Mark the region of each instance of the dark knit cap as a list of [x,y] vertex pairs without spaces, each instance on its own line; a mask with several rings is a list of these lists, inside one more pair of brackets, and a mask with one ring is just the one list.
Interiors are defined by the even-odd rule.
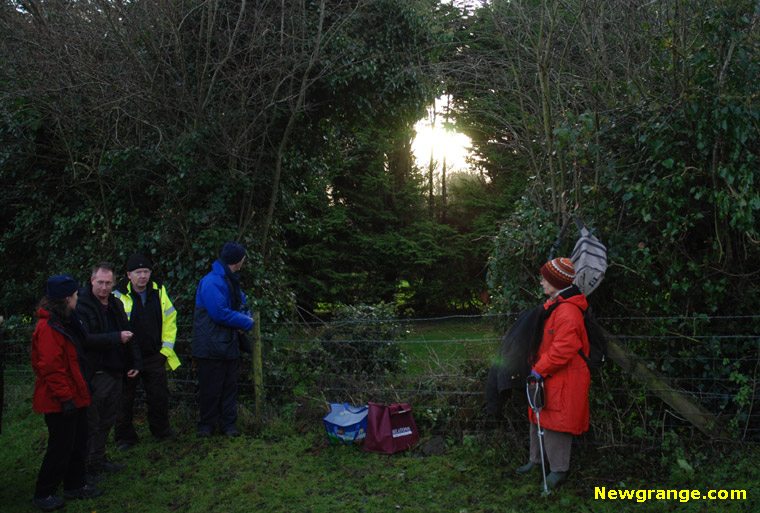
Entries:
[[221,251],[220,257],[223,262],[228,265],[232,265],[236,264],[241,261],[246,254],[246,251],[243,246],[235,242],[231,241],[226,243],[225,243]]
[[70,274],[66,273],[52,276],[46,281],[46,297],[53,299],[60,299],[68,297],[74,294],[79,288],[78,284]]
[[560,290],[564,289],[572,285],[575,275],[575,271],[571,260],[567,258],[555,258],[542,266],[540,271],[543,276],[551,285]]
[[152,265],[149,259],[144,256],[140,254],[134,254],[128,259],[127,266],[127,272],[131,272],[137,269],[146,268],[152,271],[153,269]]

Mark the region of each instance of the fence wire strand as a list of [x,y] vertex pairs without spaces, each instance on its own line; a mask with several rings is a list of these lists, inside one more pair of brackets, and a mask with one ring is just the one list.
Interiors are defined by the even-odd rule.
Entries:
[[[488,431],[524,422],[527,409],[522,389],[505,394],[502,416],[489,415],[485,409],[485,395],[488,372],[497,359],[502,338],[500,333],[517,314],[460,315],[432,318],[375,320],[359,319],[328,323],[321,322],[265,324],[261,325],[265,392],[270,410],[287,403],[314,404],[312,415],[328,402],[412,402],[419,425],[431,433],[451,436]],[[633,377],[611,361],[600,375],[592,376],[591,405],[591,427],[586,438],[600,445],[652,445],[661,442],[664,432],[678,432],[685,437],[702,435],[686,419],[689,412],[679,411],[662,401],[661,394],[676,391],[715,418],[735,442],[760,443],[760,388],[758,372],[760,365],[760,316],[634,317],[599,318],[600,324],[633,352],[632,362],[643,363],[656,377]],[[5,397],[4,406],[31,393],[34,376],[28,359],[32,325],[5,328],[3,341]],[[191,352],[191,326],[181,324],[175,349],[184,365],[169,376],[174,404],[189,411],[197,410],[197,384]],[[241,359],[240,393],[242,402],[253,401],[254,390],[249,356]],[[642,428],[623,430],[636,423]],[[384,335],[366,334],[373,329]]]

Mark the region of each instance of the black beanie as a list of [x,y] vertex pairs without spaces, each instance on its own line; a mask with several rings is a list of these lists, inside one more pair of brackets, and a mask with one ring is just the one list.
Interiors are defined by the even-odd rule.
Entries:
[[234,265],[241,261],[246,254],[246,251],[243,246],[235,242],[232,241],[225,243],[221,251],[220,257],[223,262],[228,265]]
[[70,274],[59,274],[50,277],[46,283],[46,297],[53,299],[62,299],[70,296],[79,289],[78,284]]
[[127,263],[127,272],[131,272],[137,269],[146,268],[152,271],[153,269],[152,265],[149,259],[140,254],[133,254],[129,259]]

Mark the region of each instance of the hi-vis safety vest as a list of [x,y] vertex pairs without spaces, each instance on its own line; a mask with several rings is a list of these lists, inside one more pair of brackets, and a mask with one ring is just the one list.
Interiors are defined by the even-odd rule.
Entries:
[[[158,290],[162,315],[162,335],[161,333],[162,346],[160,353],[167,357],[166,369],[175,370],[182,364],[179,359],[174,350],[176,338],[177,328],[176,322],[177,314],[176,310],[168,296],[164,286],[158,287],[157,283],[151,281],[149,286],[152,286],[154,290]],[[131,320],[131,315],[133,307],[133,303],[131,287],[131,282],[127,282],[127,293],[124,294],[117,290],[113,291],[114,295],[123,302],[127,318]]]

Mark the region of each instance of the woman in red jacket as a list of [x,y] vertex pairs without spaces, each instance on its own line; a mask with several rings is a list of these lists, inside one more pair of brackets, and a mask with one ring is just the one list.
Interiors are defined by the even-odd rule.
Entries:
[[[588,356],[589,346],[583,316],[588,307],[587,299],[573,283],[575,272],[571,261],[566,258],[555,258],[541,267],[541,285],[549,299],[544,305],[544,311],[551,311],[543,326],[543,334],[539,348],[532,360],[532,376],[544,383],[545,404],[540,413],[545,452],[551,471],[546,480],[548,488],[555,488],[565,480],[569,465],[572,436],[586,432],[589,424],[589,408],[588,393],[590,385],[590,371],[579,351]],[[519,474],[526,474],[541,464],[541,459],[535,413],[530,409],[530,461],[515,470]]]
[[87,485],[85,475],[87,431],[87,408],[91,402],[82,362],[82,347],[86,334],[74,310],[76,305],[78,285],[70,275],[62,274],[49,277],[46,286],[46,295],[40,302],[37,313],[39,319],[33,335],[31,351],[32,364],[36,377],[33,401],[33,411],[44,414],[49,435],[47,448],[38,476],[33,503],[44,511],[52,511],[64,507],[64,502],[56,493],[59,484],[63,481],[63,494],[66,499],[90,498],[101,495],[102,491]]

